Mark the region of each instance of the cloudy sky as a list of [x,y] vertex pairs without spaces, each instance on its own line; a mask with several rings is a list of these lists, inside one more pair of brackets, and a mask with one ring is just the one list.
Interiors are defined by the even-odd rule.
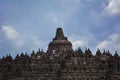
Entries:
[[17,53],[26,52],[31,53],[32,50],[37,50],[38,48],[42,49],[47,50],[48,44],[52,39],[55,35],[56,28],[58,27],[62,27],[64,31],[65,34],[72,43],[74,49],[81,47],[84,52],[85,48],[90,48],[93,52],[94,55],[97,48],[100,48],[102,52],[104,49],[108,50],[108,48],[113,55],[116,50],[117,50],[120,55],[120,4],[120,0],[0,0],[0,56],[7,55],[5,54],[10,54],[14,57]]

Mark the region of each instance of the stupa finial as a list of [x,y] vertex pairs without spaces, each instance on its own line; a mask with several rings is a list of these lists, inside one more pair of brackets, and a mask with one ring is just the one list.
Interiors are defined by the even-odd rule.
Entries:
[[56,35],[54,39],[56,40],[60,40],[65,38],[64,35],[62,28],[57,28]]

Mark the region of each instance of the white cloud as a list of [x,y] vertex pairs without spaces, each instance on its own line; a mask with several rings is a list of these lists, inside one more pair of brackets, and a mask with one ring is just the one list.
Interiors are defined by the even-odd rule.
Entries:
[[106,14],[111,15],[120,14],[120,0],[109,0],[108,3],[109,4],[105,7],[104,12]]
[[73,48],[74,49],[76,49],[80,47],[88,47],[88,42],[86,38],[85,37],[81,37],[76,35],[72,36],[68,39],[72,42]]
[[84,41],[82,40],[75,40],[77,41],[72,41],[73,47],[75,49],[80,48],[78,47],[82,47],[88,44]]
[[3,27],[1,28],[3,32],[4,33],[6,38],[7,38],[13,43],[17,46],[21,46],[23,44],[22,37],[20,35],[13,26],[7,25],[3,25],[5,26],[1,26]]
[[108,49],[112,51],[113,52],[117,50],[117,51],[120,50],[120,36],[119,38],[120,34],[115,33],[115,34],[110,35],[107,39],[99,43],[96,48],[104,49]]
[[119,37],[118,34],[113,34],[108,37],[114,42],[116,42],[117,41]]
[[[24,33],[24,36],[21,32],[21,34],[15,29],[16,28],[10,25],[5,25],[1,27],[1,30],[4,35],[3,35],[4,40],[9,41],[5,43],[8,43],[6,44],[10,43],[8,47],[7,45],[8,48],[12,50],[11,54],[13,54],[13,55],[19,52],[27,52],[25,51],[29,52],[33,50],[38,50],[38,48],[43,49],[47,50],[46,49],[47,45],[46,47],[46,42],[40,39],[39,36],[38,36],[34,34],[29,35]],[[6,46],[1,45],[0,46],[1,49]],[[1,42],[0,40],[0,44]],[[2,38],[1,41],[2,39],[3,40]]]

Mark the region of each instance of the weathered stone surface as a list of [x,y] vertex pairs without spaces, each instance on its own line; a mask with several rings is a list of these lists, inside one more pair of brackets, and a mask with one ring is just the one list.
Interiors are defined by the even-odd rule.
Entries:
[[62,28],[58,28],[56,34],[55,39],[54,37],[52,43],[51,41],[48,47],[48,51],[47,52],[43,52],[45,51],[39,49],[36,53],[34,50],[31,54],[31,56],[27,55],[27,53],[21,53],[21,55],[17,55],[15,59],[14,59],[9,55],[0,59],[0,80],[120,80],[120,56],[119,56],[116,51],[114,56],[111,55],[109,51],[104,51],[103,53],[98,49],[95,56],[94,56],[90,50],[91,49],[86,49],[84,53],[79,47],[77,51],[73,51],[72,49],[72,45],[71,42],[67,40],[67,37],[64,37],[64,32],[63,34]]
[[52,42],[50,42],[48,49],[49,52],[64,51],[72,50],[72,43],[69,41],[68,41],[67,37],[64,37],[64,34],[62,28],[57,28],[55,39],[54,37]]

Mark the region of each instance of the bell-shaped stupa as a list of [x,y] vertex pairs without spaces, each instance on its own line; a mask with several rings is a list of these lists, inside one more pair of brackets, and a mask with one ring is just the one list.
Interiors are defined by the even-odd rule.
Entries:
[[72,43],[69,41],[68,40],[66,36],[65,38],[62,28],[57,28],[55,39],[54,37],[53,40],[49,43],[48,50],[49,52],[60,51],[65,51],[72,50]]

